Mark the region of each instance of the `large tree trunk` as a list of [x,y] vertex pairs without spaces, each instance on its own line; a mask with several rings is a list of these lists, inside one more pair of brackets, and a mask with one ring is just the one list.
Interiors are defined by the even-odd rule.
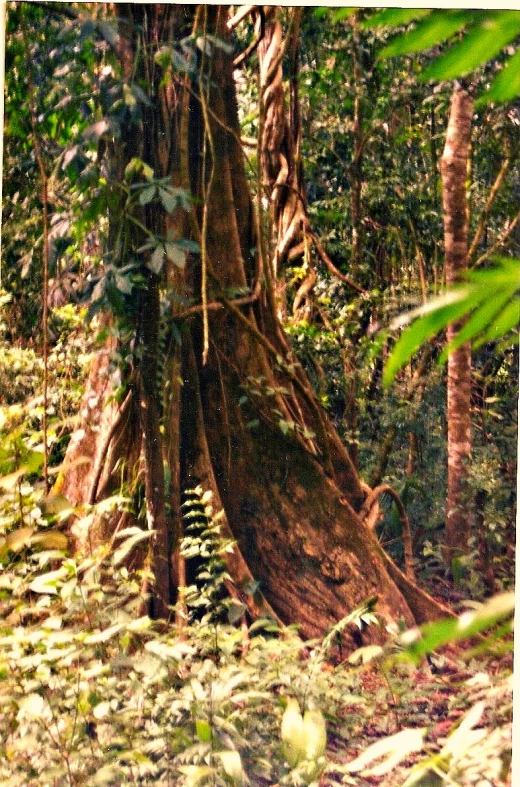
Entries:
[[[140,219],[157,234],[173,227],[200,242],[202,256],[190,255],[183,271],[153,274],[145,267],[148,283],[139,302],[126,418],[105,415],[101,396],[97,406],[108,422],[93,441],[92,431],[76,438],[66,461],[82,455],[112,459],[103,470],[104,486],[95,483],[95,498],[118,479],[114,463],[124,450],[140,451],[140,460],[126,464],[127,475],[143,475],[149,521],[156,531],[151,560],[156,574],[156,614],[162,614],[183,575],[177,559],[180,489],[200,485],[213,491],[215,506],[224,510],[223,529],[238,542],[228,567],[239,589],[253,576],[260,582],[261,595],[245,599],[253,612],[271,612],[284,622],[300,622],[304,636],[319,635],[364,599],[376,595],[381,620],[423,621],[442,610],[395,571],[372,533],[358,515],[366,494],[358,474],[290,349],[277,318],[270,271],[262,255],[244,170],[231,57],[218,46],[198,57],[199,78],[188,85],[187,77],[172,75],[172,81],[161,86],[162,73],[154,64],[154,52],[188,35],[226,37],[226,9],[213,6],[138,5],[117,5],[123,52],[133,52],[133,74],[149,83],[155,106],[143,108],[142,123],[126,132],[117,155],[135,154],[135,136],[140,137],[141,157],[161,176],[166,174],[196,197],[189,226],[180,211],[168,217],[156,203]],[[166,314],[165,327],[175,320],[183,346],[159,359],[157,302],[169,289],[176,295],[192,296],[195,305]],[[62,489],[77,502],[92,497],[95,462],[84,473],[81,489],[65,476]],[[112,426],[117,417],[132,438],[124,440]],[[369,627],[369,638],[382,639],[385,631]],[[170,560],[169,579],[164,577],[166,548]],[[169,482],[165,489],[163,467],[167,467]],[[136,247],[143,242],[137,231],[133,241]],[[111,450],[99,451],[103,441]]]
[[[471,454],[471,424],[470,407],[471,385],[471,347],[468,342],[449,354],[448,365],[447,398],[448,447],[448,485],[446,523],[446,558],[449,566],[455,557],[467,553],[471,531],[471,509],[468,482],[469,465]],[[441,163],[445,241],[446,279],[448,285],[458,284],[466,271],[468,263],[468,225],[466,184],[473,109],[472,101],[467,92],[456,88],[452,98],[446,141]],[[447,337],[448,344],[453,341],[461,327],[459,322],[448,326]]]

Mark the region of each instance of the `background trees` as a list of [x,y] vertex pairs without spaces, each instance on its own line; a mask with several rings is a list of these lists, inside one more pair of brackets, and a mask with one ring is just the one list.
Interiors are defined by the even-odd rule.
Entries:
[[[7,156],[18,162],[23,152],[36,185],[34,134],[29,110],[17,111],[27,50],[41,63],[34,86],[35,116],[50,179],[51,303],[71,296],[83,283],[91,317],[108,306],[114,315],[102,329],[110,352],[91,374],[92,399],[101,396],[99,369],[107,369],[113,352],[122,370],[117,402],[90,414],[92,428],[73,440],[69,455],[94,457],[91,470],[77,463],[60,482],[62,493],[76,501],[97,499],[115,488],[113,470],[125,459],[124,481],[139,496],[139,483],[164,545],[154,554],[175,552],[181,526],[178,512],[182,486],[201,480],[227,499],[240,521],[242,549],[251,550],[248,517],[260,522],[263,503],[242,510],[230,488],[229,453],[261,455],[256,420],[277,445],[287,441],[318,461],[352,507],[360,512],[365,494],[357,470],[371,487],[388,481],[398,488],[411,520],[414,554],[436,556],[436,545],[443,542],[446,455],[443,377],[432,365],[441,347],[432,342],[405,370],[391,393],[381,396],[382,357],[372,353],[378,330],[406,305],[425,301],[430,291],[439,292],[445,279],[439,166],[450,92],[419,85],[413,75],[421,59],[382,61],[376,55],[386,33],[368,31],[365,16],[279,13],[254,22],[265,79],[260,81],[260,128],[248,105],[257,88],[241,87],[242,131],[236,124],[231,76],[222,76],[223,93],[209,93],[201,71],[231,57],[229,42],[198,44],[196,34],[213,23],[182,9],[178,21],[165,9],[163,18],[120,14],[119,25],[73,7],[69,25],[61,32],[59,10],[51,4],[12,16],[11,83],[8,96]],[[512,478],[507,439],[499,438],[500,417],[514,429],[508,395],[516,351],[509,348],[498,358],[485,349],[475,358],[478,393],[473,402],[478,461],[469,482],[479,501],[476,519],[489,584],[506,559],[507,519],[500,496],[481,493],[489,468],[503,480]],[[514,110],[479,109],[471,152],[471,258],[514,243],[515,216],[507,195],[516,189],[513,162],[516,127]],[[35,310],[40,274],[22,243],[28,230],[16,218],[16,205],[32,200],[36,227],[43,207],[29,182],[20,177],[18,193],[13,180],[8,187],[8,279],[14,292],[20,271],[33,278]],[[286,322],[286,330],[316,388],[317,399],[292,359],[286,339],[274,316],[279,292],[307,308]],[[268,42],[276,30],[291,63],[288,72],[276,61],[277,115],[271,119],[267,100]],[[260,144],[261,157],[243,172],[238,136],[270,131],[275,137]],[[233,33],[249,55],[239,63],[247,86],[256,70],[255,38],[248,39],[247,18]],[[400,520],[391,507],[379,528],[400,560]],[[185,570],[178,555],[158,582],[163,605]],[[193,446],[182,437],[182,407],[212,438]],[[274,201],[268,245],[263,242],[260,191]],[[5,305],[17,336],[27,333],[12,301]],[[319,399],[345,442],[348,455],[317,408]],[[210,201],[228,193],[229,221]],[[227,265],[221,251],[229,246],[243,263]],[[166,400],[152,382],[161,374],[168,380]],[[201,378],[183,397],[178,380]],[[217,469],[203,471],[195,455],[201,452]],[[338,532],[324,551],[331,554],[345,537]],[[68,46],[81,51],[78,63],[68,61]],[[162,482],[160,445],[170,475]],[[263,474],[250,458],[244,462],[256,478]],[[276,282],[272,271],[284,260],[283,278]],[[256,202],[247,196],[246,173],[250,178]],[[35,26],[44,20],[49,33],[34,34]],[[273,594],[282,572],[281,564],[271,580]],[[265,564],[257,549],[248,562]],[[428,469],[435,465],[437,485],[430,482]],[[231,324],[234,338],[223,361]],[[45,75],[56,80],[49,97]],[[225,22],[219,20],[218,36],[226,37]],[[192,409],[199,396],[203,417]],[[255,486],[244,471],[244,489]],[[469,522],[472,504],[463,511]]]
[[[0,777],[23,784],[223,783],[313,783],[326,766],[329,783],[354,782],[374,752],[357,758],[365,738],[410,726],[375,749],[417,758],[425,739],[416,722],[430,726],[428,746],[442,753],[422,765],[425,777],[507,784],[509,731],[507,650],[512,594],[492,599],[476,612],[427,627],[423,639],[398,634],[395,622],[424,621],[469,597],[472,611],[487,594],[512,586],[518,350],[511,337],[518,313],[517,108],[466,103],[466,134],[449,184],[448,126],[453,84],[427,85],[417,78],[432,60],[416,51],[435,43],[439,57],[466,36],[495,36],[506,17],[472,12],[386,11],[374,19],[364,10],[241,9],[149,4],[90,6],[51,4],[14,4],[9,11],[4,258],[0,358],[0,729]],[[456,514],[464,514],[465,530],[446,531],[449,412],[443,328],[469,313],[454,342],[473,342],[472,394],[461,409],[472,418],[473,450]],[[482,648],[432,662],[437,673],[403,671],[394,650],[416,659],[442,645],[487,630],[495,662],[475,662]],[[503,51],[493,50],[493,60],[454,93],[459,98],[493,80],[492,97],[504,90]],[[451,257],[449,231],[456,216],[460,257],[475,267],[459,290],[443,294]],[[444,718],[453,724],[467,704],[472,710],[447,744]],[[452,673],[465,684],[455,698],[437,690],[439,678],[453,687]],[[340,755],[326,765],[325,726]],[[306,647],[283,623],[297,621]],[[405,26],[390,40],[384,24]],[[488,261],[499,250],[502,256],[495,270]],[[376,767],[390,772],[394,756]],[[355,664],[381,658],[368,670]],[[402,771],[384,784],[403,783]]]

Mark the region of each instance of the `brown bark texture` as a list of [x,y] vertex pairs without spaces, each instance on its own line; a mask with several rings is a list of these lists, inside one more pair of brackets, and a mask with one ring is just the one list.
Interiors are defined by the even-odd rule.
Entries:
[[[222,533],[238,543],[228,562],[229,571],[252,614],[271,614],[284,623],[300,623],[304,636],[317,636],[367,598],[378,596],[377,610],[383,622],[424,620],[443,611],[398,571],[390,578],[391,564],[359,513],[367,493],[346,451],[290,349],[276,314],[272,271],[262,258],[262,246],[247,184],[240,141],[232,56],[220,46],[203,47],[198,62],[198,80],[172,71],[169,82],[153,61],[155,51],[187,36],[227,38],[227,9],[214,6],[120,4],[117,8],[123,52],[132,62],[132,74],[149,84],[154,106],[143,106],[143,119],[119,144],[118,155],[123,162],[139,148],[139,156],[174,185],[184,187],[195,199],[189,216],[180,209],[168,216],[157,203],[146,207],[139,220],[158,234],[170,229],[200,243],[202,254],[188,254],[185,267],[153,274],[142,259],[148,278],[139,303],[125,415],[106,407],[94,365],[85,400],[96,390],[99,401],[91,407],[97,419],[75,437],[67,459],[71,470],[63,479],[62,490],[77,503],[88,501],[103,456],[102,482],[96,485],[96,500],[120,484],[122,458],[129,488],[140,478],[145,490],[148,523],[156,532],[150,560],[156,577],[154,614],[163,615],[183,578],[183,567],[177,556],[181,528],[179,500],[181,490],[200,486],[213,492],[214,508],[223,510]],[[159,334],[174,323],[180,341],[161,342]],[[384,628],[368,627],[368,640],[384,640]],[[260,591],[249,597],[245,589],[252,577],[260,583]],[[74,461],[84,455],[91,461],[82,467],[80,479]],[[107,351],[100,361],[107,379]]]
[[[448,482],[446,524],[446,559],[449,566],[454,557],[467,553],[471,532],[470,501],[468,483],[469,464],[471,455],[471,426],[470,407],[471,385],[471,345],[466,343],[450,354],[448,361],[447,400],[448,446]],[[445,246],[446,279],[448,286],[458,283],[467,269],[468,261],[468,233],[466,181],[473,109],[473,103],[467,92],[457,88],[453,93],[445,145],[441,161]],[[448,344],[454,339],[461,327],[460,323],[449,324],[447,332]]]

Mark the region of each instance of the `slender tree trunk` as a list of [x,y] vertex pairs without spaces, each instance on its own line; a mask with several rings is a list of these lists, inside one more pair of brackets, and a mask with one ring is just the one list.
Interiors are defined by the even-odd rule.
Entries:
[[352,22],[352,54],[354,85],[353,136],[354,145],[352,162],[350,167],[351,185],[351,207],[352,241],[351,273],[355,278],[361,262],[361,256],[363,243],[362,232],[362,211],[361,198],[363,171],[363,146],[362,80],[360,57],[359,33],[356,16]]
[[[173,74],[166,84],[153,58],[156,50],[189,35],[199,39],[208,35],[226,39],[226,8],[212,6],[122,4],[117,7],[124,53],[132,52],[132,74],[149,88],[155,106],[146,108],[139,128],[129,128],[117,151],[123,159],[134,151],[133,138],[139,133],[142,143],[141,157],[156,173],[189,190],[195,199],[189,222],[167,216],[157,202],[146,209],[143,221],[157,235],[172,224],[201,245],[202,255],[190,255],[178,275],[147,276],[146,287],[138,304],[127,417],[103,411],[106,399],[100,396],[94,408],[103,433],[78,434],[67,458],[70,468],[81,454],[96,460],[84,470],[83,486],[75,495],[76,502],[92,497],[93,477],[103,475],[104,485],[96,483],[96,497],[120,479],[116,459],[127,450],[139,459],[128,463],[127,484],[136,476],[144,478],[147,511],[156,532],[151,561],[155,571],[155,614],[164,614],[168,578],[171,601],[183,571],[175,556],[180,529],[164,500],[178,507],[178,489],[200,485],[213,492],[215,507],[223,509],[222,531],[238,543],[228,562],[229,571],[252,614],[273,614],[284,622],[300,622],[304,636],[317,636],[359,603],[376,594],[381,620],[423,621],[443,610],[395,568],[360,515],[366,491],[350,458],[291,351],[277,318],[270,266],[263,266],[260,238],[249,195],[241,149],[231,57],[220,47],[203,48],[197,81]],[[175,352],[160,356],[160,330],[170,330],[174,321],[182,346]],[[157,304],[180,298],[190,296],[192,304],[158,319]],[[251,598],[244,589],[253,577],[260,582],[260,592]],[[383,640],[384,631],[369,627],[368,639]],[[64,477],[63,486],[74,493],[71,478]],[[100,450],[99,443],[113,446],[111,451]],[[165,550],[170,562],[166,578]]]
[[[459,555],[467,553],[471,531],[470,504],[468,481],[469,465],[471,454],[471,430],[470,407],[471,383],[471,348],[468,342],[450,354],[448,361],[447,400],[448,444],[448,483],[446,525],[446,559],[449,565]],[[446,141],[441,163],[445,241],[446,282],[450,286],[460,281],[467,269],[468,259],[468,237],[466,181],[473,109],[472,99],[464,90],[456,89],[452,98]],[[448,344],[454,339],[461,327],[460,322],[448,326],[447,337]]]

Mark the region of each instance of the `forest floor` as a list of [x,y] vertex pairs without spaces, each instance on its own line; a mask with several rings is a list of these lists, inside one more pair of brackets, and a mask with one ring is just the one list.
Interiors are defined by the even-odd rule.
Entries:
[[[432,755],[441,751],[447,740],[471,706],[473,689],[489,687],[512,672],[512,658],[511,654],[466,665],[459,659],[463,651],[452,649],[450,653],[435,659],[437,666],[403,670],[401,675],[385,673],[380,667],[374,666],[365,670],[360,678],[363,696],[368,697],[369,713],[353,729],[350,725],[347,740],[342,732],[342,722],[337,720],[329,725],[330,732],[328,750],[331,763],[345,764],[351,762],[373,744],[405,729],[427,727],[423,750],[409,755],[392,773],[357,775],[355,784],[361,787],[365,785],[384,785],[388,787],[403,785],[411,767],[425,759],[425,751]],[[512,783],[508,763],[506,761],[502,779],[490,781],[485,779],[477,782],[482,787],[506,787]],[[478,723],[491,728],[499,721],[488,707]],[[429,781],[419,782],[427,785],[455,783],[430,774]],[[324,777],[323,786],[341,783],[335,780],[333,771]],[[351,714],[363,710],[358,706],[346,708],[345,722]],[[456,784],[470,784],[474,782],[463,778]]]

